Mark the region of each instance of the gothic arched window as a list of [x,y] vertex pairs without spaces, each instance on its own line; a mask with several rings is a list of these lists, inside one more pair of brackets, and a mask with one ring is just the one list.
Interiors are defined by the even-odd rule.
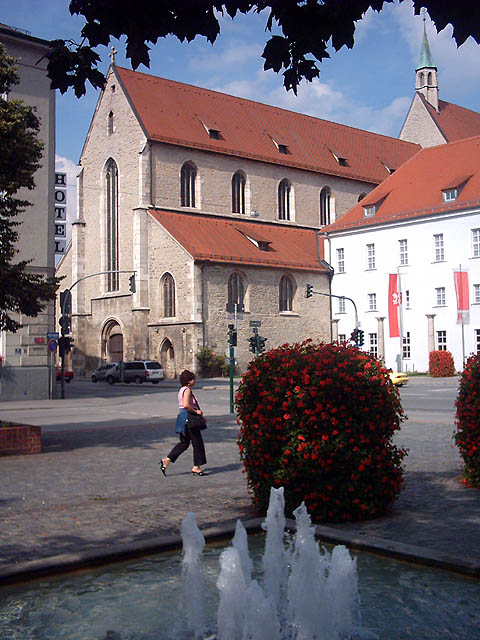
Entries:
[[113,273],[107,273],[107,291],[115,291],[119,289],[119,230],[118,207],[118,169],[114,160],[111,157],[107,162],[105,172],[105,227],[106,251],[105,270]]
[[288,179],[284,179],[279,183],[278,190],[278,215],[280,220],[290,220],[290,207],[291,185],[290,181]]
[[325,185],[322,189],[320,193],[320,225],[325,225],[330,224],[330,202],[331,192],[329,187]]
[[245,198],[246,178],[245,174],[241,171],[236,171],[232,178],[232,212],[235,213],[245,214]]
[[161,291],[162,299],[162,313],[163,317],[175,317],[175,285],[174,280],[171,274],[168,273],[163,276],[161,285],[162,293]]
[[194,164],[190,162],[183,163],[181,170],[181,207],[195,207],[195,185],[197,173],[197,170]]
[[279,286],[279,311],[293,311],[294,286],[292,279],[288,276],[282,276]]
[[244,311],[244,292],[245,294],[243,279],[239,273],[234,272],[230,276],[228,282],[228,296],[227,311],[234,312],[236,304],[236,308],[237,312],[241,312]]

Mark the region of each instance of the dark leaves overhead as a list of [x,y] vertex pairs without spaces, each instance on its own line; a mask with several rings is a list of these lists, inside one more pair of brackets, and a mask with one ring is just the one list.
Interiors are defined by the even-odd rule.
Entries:
[[[252,2],[245,0],[136,0],[71,0],[70,13],[82,15],[86,21],[80,35],[82,40],[80,45],[62,40],[53,41],[50,49],[48,72],[53,86],[63,93],[72,86],[77,96],[83,95],[87,81],[97,88],[103,86],[104,78],[96,68],[99,58],[93,49],[100,45],[108,46],[112,38],[126,38],[126,54],[135,70],[141,63],[149,68],[149,46],[157,44],[159,38],[173,35],[181,41],[191,41],[198,36],[204,36],[212,45],[220,32],[218,15],[226,14],[233,18],[239,13],[269,11],[265,30],[274,33],[267,41],[263,52],[264,68],[283,73],[285,88],[295,91],[302,79],[311,80],[319,75],[318,63],[329,57],[327,45],[337,51],[344,46],[353,48],[355,25],[369,8],[378,11],[395,0],[259,0]],[[414,12],[419,14],[422,7],[426,8],[438,31],[450,23],[454,26],[453,36],[459,46],[470,36],[480,43],[480,2],[469,0],[414,0]]]

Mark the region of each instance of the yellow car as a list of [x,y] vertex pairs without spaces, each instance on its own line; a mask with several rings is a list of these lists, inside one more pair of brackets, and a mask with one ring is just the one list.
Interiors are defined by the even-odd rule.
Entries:
[[389,374],[391,382],[396,386],[403,386],[407,384],[409,380],[408,376],[406,373],[402,372],[395,372],[391,371]]

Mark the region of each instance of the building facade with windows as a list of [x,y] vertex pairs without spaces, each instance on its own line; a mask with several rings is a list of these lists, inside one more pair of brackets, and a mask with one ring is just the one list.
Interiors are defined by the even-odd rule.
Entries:
[[[44,57],[49,47],[49,42],[35,37],[27,32],[0,24],[0,42],[5,46],[7,54],[17,59],[17,71],[20,83],[12,86],[9,94],[0,98],[4,100],[21,100],[26,104],[35,107],[40,123],[39,138],[44,144],[41,166],[34,175],[35,186],[33,190],[23,189],[18,192],[18,197],[32,203],[15,220],[19,222],[16,261],[29,261],[26,270],[49,277],[55,274],[55,92],[50,89],[50,81],[46,73],[46,61]],[[33,399],[45,399],[55,394],[55,384],[52,355],[47,348],[47,333],[54,330],[54,304],[50,303],[37,317],[17,317],[22,326],[16,333],[0,332],[0,400]]]
[[[62,261],[58,274],[67,276],[63,286],[72,285],[72,323],[76,346],[73,363],[77,373],[90,372],[102,360],[114,361],[148,357],[160,360],[170,377],[185,367],[197,370],[196,355],[203,346],[225,354],[229,323],[238,325],[237,363],[241,371],[251,357],[247,347],[251,320],[261,320],[260,334],[267,337],[267,347],[309,338],[331,340],[329,297],[303,298],[307,281],[319,292],[329,292],[331,270],[325,262],[319,229],[338,219],[389,174],[387,167],[397,168],[419,149],[417,145],[231,96],[112,66],[101,94],[82,153],[78,188],[79,206],[70,248]],[[136,291],[129,290],[129,277],[135,272]]]
[[[361,327],[365,335],[364,349],[384,359],[387,366],[395,370],[401,365],[404,371],[428,371],[428,357],[431,350],[447,350],[452,353],[457,371],[462,369],[464,356],[480,351],[480,136],[456,142],[423,149],[348,212],[343,218],[324,229],[326,259],[334,269],[331,293],[352,298],[356,304]],[[353,306],[347,299],[333,305],[332,319],[337,335],[349,338],[355,323]]]

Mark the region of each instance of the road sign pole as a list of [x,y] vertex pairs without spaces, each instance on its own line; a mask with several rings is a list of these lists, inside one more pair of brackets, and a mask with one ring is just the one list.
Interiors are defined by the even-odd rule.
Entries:
[[234,412],[234,386],[233,388],[234,380],[234,356],[233,333],[233,325],[229,325],[229,367],[230,389],[230,413],[233,414]]

